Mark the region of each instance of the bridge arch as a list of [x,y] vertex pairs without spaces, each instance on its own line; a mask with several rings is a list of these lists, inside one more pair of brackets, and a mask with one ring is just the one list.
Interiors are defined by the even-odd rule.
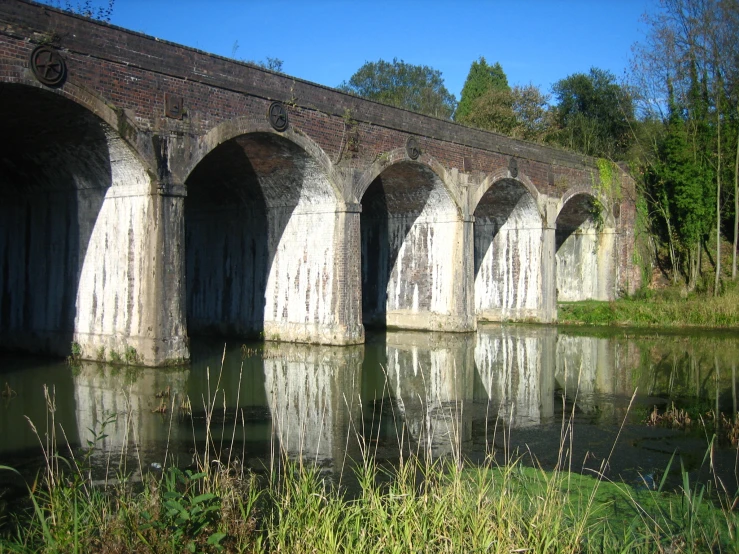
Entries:
[[510,172],[507,168],[501,168],[486,176],[484,180],[470,194],[470,212],[474,213],[480,202],[486,195],[493,186],[502,181],[516,183],[529,194],[534,201],[538,212],[541,218],[544,219],[545,215],[540,204],[540,193],[536,187],[527,176],[520,173],[516,178],[511,177]]
[[[338,336],[341,316],[336,309],[342,283],[334,270],[337,245],[343,232],[340,214],[343,199],[333,177],[333,167],[324,152],[311,140],[291,128],[283,133],[276,133],[266,124],[241,119],[223,124],[205,135],[196,150],[195,160],[186,178],[185,221],[186,308],[189,334],[262,336],[268,339],[302,342],[345,343],[348,337]],[[353,328],[348,334],[360,332]]]
[[155,240],[146,230],[146,222],[152,215],[150,168],[127,139],[118,133],[117,114],[92,95],[67,82],[62,89],[52,90],[18,79],[4,79],[0,86],[0,116],[11,139],[0,160],[0,342],[11,347],[67,355],[72,341],[79,344],[83,358],[106,357],[133,348],[144,362],[153,363],[151,307],[142,304],[149,292],[147,257],[143,253]]
[[297,130],[291,124],[285,132],[276,132],[267,121],[255,121],[253,117],[239,117],[219,124],[201,137],[185,170],[184,182],[206,156],[225,143],[247,135],[270,135],[292,143],[303,151],[315,164],[317,169],[321,170],[335,193],[337,200],[343,199],[344,195],[339,185],[341,178],[336,175],[335,169],[329,157],[321,147],[306,134]]
[[474,211],[474,245],[475,311],[479,319],[499,321],[510,319],[544,319],[543,302],[542,250],[544,227],[538,192],[528,178],[521,176],[517,179],[511,178],[507,169],[498,171],[485,179],[471,200]]
[[557,298],[561,301],[574,301],[590,299],[609,300],[615,298],[615,289],[617,266],[615,262],[616,244],[616,236],[615,225],[611,214],[600,208],[604,202],[595,196],[590,187],[575,187],[564,194],[558,206],[555,232],[555,251]]
[[426,153],[422,153],[415,161],[408,156],[405,148],[396,148],[380,156],[361,174],[354,187],[353,196],[357,201],[361,201],[368,189],[384,171],[394,165],[405,162],[424,166],[438,178],[461,213],[462,204],[460,191],[450,183],[446,168],[434,158]]
[[36,90],[63,97],[71,102],[84,108],[101,120],[125,142],[129,149],[146,169],[156,174],[156,163],[148,154],[147,145],[143,144],[144,138],[134,120],[122,109],[117,109],[104,99],[85,87],[81,87],[74,83],[70,76],[60,88],[50,88],[43,85],[33,78],[28,70],[13,64],[0,63],[0,86],[13,85],[29,87],[29,91]]
[[364,324],[370,326],[446,330],[469,330],[469,316],[459,302],[464,285],[463,260],[464,226],[460,207],[451,188],[444,182],[444,169],[429,156],[422,156],[417,160],[410,160],[402,149],[396,149],[381,161],[376,163],[360,178],[356,191],[362,206],[361,217],[362,311]]

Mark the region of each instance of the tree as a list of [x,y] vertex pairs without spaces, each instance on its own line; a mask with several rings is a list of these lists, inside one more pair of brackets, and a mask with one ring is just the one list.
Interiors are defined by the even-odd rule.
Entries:
[[488,101],[482,104],[489,104],[490,100],[500,100],[510,104],[511,102],[507,95],[511,90],[508,84],[507,78],[500,64],[496,62],[493,66],[488,65],[484,57],[480,57],[479,60],[473,61],[461,93],[459,104],[455,113],[455,121],[462,123],[469,123],[470,116],[475,110],[475,104],[477,100],[485,95],[489,96]]
[[474,100],[469,113],[465,117],[455,118],[458,122],[475,127],[503,134],[510,134],[516,124],[516,116],[514,110],[514,98],[510,90],[491,88]]
[[553,84],[553,92],[557,102],[554,112],[556,121],[560,129],[558,142],[564,146],[588,155],[622,160],[628,150],[630,139],[630,122],[634,117],[633,102],[628,90],[616,83],[615,77],[608,71],[592,67],[588,74],[579,73],[573,74]]
[[[645,19],[650,29],[645,43],[635,45],[632,72],[632,80],[642,91],[642,111],[646,113],[659,113],[669,84],[677,103],[684,107],[684,121],[690,149],[695,163],[706,179],[710,178],[712,185],[709,194],[714,198],[714,208],[705,214],[711,218],[710,227],[715,225],[716,253],[714,291],[718,293],[721,269],[720,259],[722,222],[726,214],[724,209],[732,193],[734,197],[734,227],[739,230],[739,206],[736,199],[739,194],[738,162],[739,156],[739,52],[739,0],[662,0],[660,9]],[[724,188],[721,183],[734,181],[734,191]],[[737,247],[735,241],[732,266],[736,265]],[[733,165],[725,160],[734,160]]]
[[[711,182],[710,173],[706,172],[694,155],[691,143],[691,137],[685,123],[685,111],[676,103],[671,87],[669,88],[668,115],[665,134],[659,145],[658,158],[652,169],[656,194],[666,206],[667,224],[670,234],[669,241],[676,239],[680,249],[685,255],[687,262],[686,270],[689,290],[694,288],[700,273],[701,246],[709,230],[712,211],[711,200]],[[679,262],[673,258],[673,277],[679,269]]]
[[381,60],[377,62],[367,62],[347,81],[342,82],[338,89],[365,98],[419,113],[445,119],[450,119],[456,107],[456,99],[446,88],[440,71],[426,66],[408,64],[394,57],[392,62]]
[[523,86],[517,85],[512,88],[513,107],[516,123],[511,132],[513,137],[521,139],[539,142],[548,142],[553,128],[552,114],[548,107],[549,95],[544,95],[537,86],[530,84]]

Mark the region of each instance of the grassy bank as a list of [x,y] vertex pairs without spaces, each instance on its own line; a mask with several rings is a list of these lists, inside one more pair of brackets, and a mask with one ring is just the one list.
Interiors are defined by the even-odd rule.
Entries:
[[[622,552],[739,552],[739,517],[734,510],[737,495],[726,489],[715,474],[711,485],[691,483],[677,462],[666,468],[661,483],[651,475],[636,483],[614,483],[597,473],[585,476],[569,471],[573,461],[567,455],[572,426],[563,420],[558,467],[550,472],[537,468],[536,459],[508,455],[504,464],[492,457],[480,464],[465,462],[457,455],[434,461],[419,451],[391,467],[377,467],[370,448],[361,440],[361,459],[345,468],[343,480],[329,479],[317,467],[276,454],[270,470],[259,476],[247,470],[231,449],[219,457],[220,441],[209,433],[218,391],[206,403],[206,449],[195,454],[192,468],[158,467],[148,469],[139,461],[140,482],[132,482],[123,468],[102,483],[93,480],[91,463],[97,445],[105,436],[105,421],[84,450],[73,450],[66,442],[54,420],[55,400],[47,390],[48,426],[37,433],[46,464],[43,472],[27,485],[27,496],[12,506],[0,502],[0,553],[45,553],[316,552],[537,552],[541,553]],[[682,486],[672,491],[664,490],[667,476],[682,475]],[[0,466],[5,474],[18,473],[12,468]],[[349,472],[353,472],[352,487],[346,487]],[[710,467],[710,447],[703,464]]]
[[610,302],[593,301],[573,302],[561,302],[558,307],[558,321],[563,324],[609,325],[656,327],[696,327],[719,328],[739,328],[739,287],[734,285],[729,287],[719,296],[697,293],[685,294],[678,290],[667,290],[658,292],[648,291],[631,298],[625,298]]
[[736,552],[739,546],[736,533],[739,520],[728,503],[715,505],[706,498],[704,489],[686,484],[680,493],[668,493],[604,481],[563,471],[543,472],[514,461],[504,466],[466,467],[411,458],[394,470],[384,471],[367,462],[357,470],[361,490],[353,497],[346,497],[338,487],[326,483],[316,469],[290,462],[265,482],[231,469],[193,473],[170,469],[160,476],[150,476],[137,491],[124,482],[113,487],[94,487],[71,475],[56,483],[38,483],[32,491],[28,511],[6,517],[0,548],[3,552],[451,552]]

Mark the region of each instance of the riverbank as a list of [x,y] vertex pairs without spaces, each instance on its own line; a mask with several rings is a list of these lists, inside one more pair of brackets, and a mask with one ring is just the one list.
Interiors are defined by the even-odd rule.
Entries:
[[558,303],[558,322],[567,325],[610,325],[644,327],[678,327],[739,328],[739,286],[730,283],[722,294],[716,297],[706,293],[687,293],[674,289],[659,291],[648,291],[634,297],[624,298],[609,302],[597,301],[567,302]]
[[40,482],[30,484],[27,509],[20,513],[0,514],[3,526],[0,536],[0,552],[160,552],[547,552],[737,552],[739,516],[732,510],[734,498],[718,489],[709,496],[705,488],[690,483],[684,473],[682,490],[667,493],[651,474],[638,483],[616,483],[563,470],[547,472],[524,465],[520,458],[503,465],[490,463],[479,466],[426,460],[415,456],[390,469],[376,467],[368,457],[355,472],[360,489],[352,495],[323,477],[317,468],[287,460],[262,479],[234,464],[227,468],[213,462],[198,472],[166,468],[159,474],[151,473],[135,487],[120,476],[117,485],[92,487],[78,463],[71,464],[70,471],[50,470]]

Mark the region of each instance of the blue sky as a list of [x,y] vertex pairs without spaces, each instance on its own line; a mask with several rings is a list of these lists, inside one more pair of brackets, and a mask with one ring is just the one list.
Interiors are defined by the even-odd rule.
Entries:
[[536,84],[548,93],[552,83],[575,72],[586,72],[593,66],[609,70],[620,79],[627,68],[632,43],[644,39],[643,13],[657,9],[657,0],[505,0],[444,2],[433,0],[386,1],[340,0],[271,1],[267,0],[116,0],[111,23],[150,35],[224,56],[253,60],[275,57],[284,61],[283,71],[297,77],[329,86],[336,86],[347,79],[366,61],[401,59],[409,63],[428,65],[442,72],[447,88],[458,98],[472,61],[483,55],[489,63],[500,62],[511,84]]

